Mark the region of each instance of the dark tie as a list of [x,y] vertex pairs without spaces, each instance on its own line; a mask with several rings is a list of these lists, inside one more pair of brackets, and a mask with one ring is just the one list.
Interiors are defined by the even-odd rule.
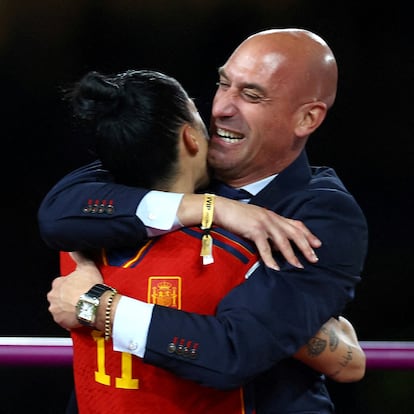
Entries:
[[212,188],[213,192],[217,195],[236,200],[246,199],[250,199],[253,195],[247,191],[243,189],[237,189],[233,187],[227,185],[223,183],[218,183]]

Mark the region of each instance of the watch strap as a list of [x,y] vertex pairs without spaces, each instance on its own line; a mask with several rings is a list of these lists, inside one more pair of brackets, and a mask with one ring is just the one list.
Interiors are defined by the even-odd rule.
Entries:
[[96,284],[85,294],[93,298],[100,299],[101,295],[108,290],[110,290],[114,292],[117,290],[105,284]]

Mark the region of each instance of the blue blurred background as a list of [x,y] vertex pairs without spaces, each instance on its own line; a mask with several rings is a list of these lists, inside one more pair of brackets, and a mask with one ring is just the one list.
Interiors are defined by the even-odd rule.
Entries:
[[[78,79],[90,69],[109,73],[134,68],[158,69],[176,77],[191,94],[207,122],[217,76],[217,68],[246,36],[263,29],[292,26],[311,29],[327,40],[337,57],[340,73],[339,91],[336,103],[324,124],[309,141],[308,152],[312,164],[334,166],[365,212],[370,226],[370,247],[362,282],[358,288],[356,298],[345,313],[356,326],[360,340],[414,340],[411,281],[414,275],[412,238],[414,233],[413,222],[413,80],[414,76],[413,37],[407,5],[402,0],[382,3],[374,2],[306,0],[154,0],[147,2],[136,0],[0,0],[0,78],[1,120],[3,193],[1,206],[3,235],[3,293],[0,329],[0,336],[66,336],[66,332],[54,324],[47,310],[46,293],[54,276],[58,274],[57,254],[46,247],[38,235],[36,215],[40,201],[53,184],[64,174],[90,160],[87,143],[72,131],[69,110],[61,99],[61,88]],[[55,414],[62,413],[72,385],[71,369],[67,367],[19,368],[1,367],[1,414],[25,413],[31,411]],[[369,371],[360,383],[343,385],[329,384],[340,413],[414,413],[412,389],[414,371]]]

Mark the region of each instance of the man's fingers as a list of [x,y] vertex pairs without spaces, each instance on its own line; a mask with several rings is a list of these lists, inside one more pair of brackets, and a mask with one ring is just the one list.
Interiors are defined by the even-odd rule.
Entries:
[[[308,261],[315,264],[318,260],[318,258],[314,250],[314,248],[320,247],[321,243],[319,239],[311,233],[307,227],[303,223],[296,220],[287,219],[287,223],[288,225],[285,229],[287,238],[296,245]],[[286,245],[286,239],[282,239],[282,243]],[[292,259],[295,263],[295,260],[292,256]],[[289,263],[293,264],[290,260]],[[290,253],[289,249],[288,251],[289,255]]]
[[297,220],[291,219],[287,219],[292,226],[293,226],[303,233],[309,243],[313,248],[317,248],[321,246],[322,244],[321,240],[314,235],[304,224],[303,222]]
[[293,238],[292,239],[292,240],[300,250],[307,260],[312,263],[316,263],[319,260],[314,250],[309,243],[309,240],[305,238],[301,235],[298,236]]
[[[222,207],[228,204],[228,208],[216,209],[215,219],[217,219],[217,224],[254,242],[262,260],[267,266],[276,270],[280,270],[278,265],[272,255],[272,250],[279,250],[280,252],[290,264],[298,268],[304,268],[295,253],[293,246],[296,246],[303,255],[305,259],[311,263],[316,263],[318,258],[314,250],[321,246],[321,241],[300,221],[293,219],[287,219],[270,210],[249,204],[243,204],[232,200],[228,200],[218,197],[216,201],[220,201]],[[241,216],[244,220],[239,220]]]
[[269,240],[262,237],[259,239],[255,240],[255,243],[260,256],[267,267],[268,267],[275,270],[280,270],[280,268],[275,260],[273,256],[271,247],[269,243]]
[[[291,245],[288,238],[286,238],[284,234],[282,235],[280,231],[279,231],[274,234],[274,238],[272,238],[272,241],[275,246],[290,264],[298,268],[304,268],[295,254]],[[298,243],[294,240],[296,244]]]

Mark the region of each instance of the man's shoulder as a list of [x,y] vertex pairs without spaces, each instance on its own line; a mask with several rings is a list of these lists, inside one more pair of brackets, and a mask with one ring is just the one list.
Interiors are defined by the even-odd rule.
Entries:
[[318,190],[316,189],[337,190],[342,191],[348,193],[349,192],[341,179],[333,168],[325,166],[311,166],[311,178],[309,182],[309,189]]
[[312,175],[306,190],[308,201],[312,200],[313,206],[320,206],[325,208],[325,211],[328,207],[331,211],[338,211],[346,212],[354,217],[359,217],[363,220],[365,220],[363,212],[357,201],[351,192],[347,188],[343,182],[339,177],[333,168],[327,167],[311,167]]

